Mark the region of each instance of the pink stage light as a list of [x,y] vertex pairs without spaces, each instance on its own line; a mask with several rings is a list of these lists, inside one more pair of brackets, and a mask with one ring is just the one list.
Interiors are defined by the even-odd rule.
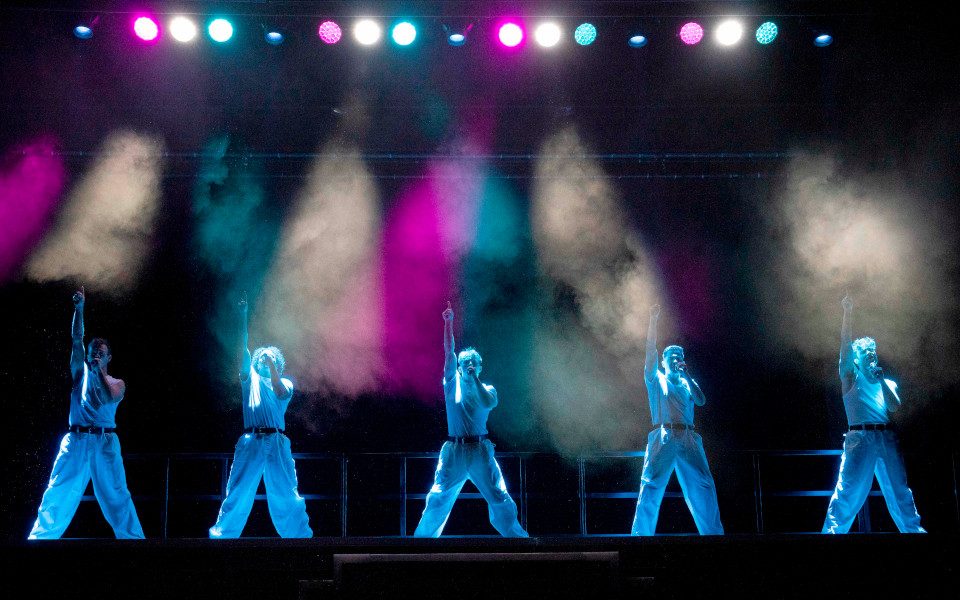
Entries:
[[159,27],[156,21],[149,17],[143,16],[138,18],[134,21],[133,28],[135,33],[142,41],[155,41],[159,35]]
[[319,25],[318,35],[322,41],[327,44],[335,44],[339,42],[342,37],[342,31],[339,25],[333,21],[325,21]]
[[499,40],[504,46],[512,48],[517,46],[523,41],[524,35],[523,29],[515,23],[509,22],[502,25],[499,29],[498,34]]
[[704,33],[702,26],[694,22],[690,22],[685,24],[681,27],[679,35],[684,44],[690,45],[694,45],[698,43],[702,40]]

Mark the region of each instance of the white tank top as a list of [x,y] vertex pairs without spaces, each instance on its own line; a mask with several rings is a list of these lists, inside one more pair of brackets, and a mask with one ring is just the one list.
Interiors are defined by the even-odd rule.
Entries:
[[870,383],[857,369],[853,385],[843,396],[845,410],[849,426],[869,423],[881,423],[885,424],[889,422],[881,381]]

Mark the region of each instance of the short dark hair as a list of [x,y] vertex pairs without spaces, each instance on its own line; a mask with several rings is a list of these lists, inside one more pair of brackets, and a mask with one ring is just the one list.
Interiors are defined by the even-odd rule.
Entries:
[[107,346],[107,354],[112,356],[112,350],[110,345],[108,341],[104,338],[97,337],[91,339],[88,345],[88,352],[90,348],[98,348],[102,345]]

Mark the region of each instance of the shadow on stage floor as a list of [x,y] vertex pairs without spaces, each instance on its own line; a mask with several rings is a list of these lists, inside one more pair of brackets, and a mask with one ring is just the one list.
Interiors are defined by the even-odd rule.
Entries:
[[10,545],[4,548],[5,589],[23,589],[30,598],[223,598],[236,599],[407,598],[425,599],[504,598],[699,598],[712,597],[773,598],[948,597],[956,594],[959,536],[872,534],[839,536],[786,535],[703,537],[692,536],[622,537],[548,537],[514,540],[491,537],[452,537],[433,540],[390,538],[317,538],[310,540],[248,539],[234,540],[115,541],[79,539]]

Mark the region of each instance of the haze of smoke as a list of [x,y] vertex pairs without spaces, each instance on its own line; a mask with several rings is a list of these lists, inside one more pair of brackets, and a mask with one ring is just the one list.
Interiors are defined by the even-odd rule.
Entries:
[[298,198],[294,212],[285,225],[278,250],[264,282],[264,293],[253,322],[256,334],[253,339],[280,345],[287,355],[288,370],[295,375],[300,388],[309,391],[323,391],[352,396],[375,389],[382,368],[381,347],[381,305],[378,284],[378,265],[380,220],[378,191],[355,146],[334,140],[321,151],[323,157],[314,165]]
[[56,145],[52,139],[39,139],[16,149],[3,162],[3,168],[0,172],[0,282],[4,281],[17,270],[28,253],[40,239],[61,195],[66,176],[63,159],[54,153]]
[[956,247],[955,233],[929,200],[913,196],[899,175],[887,173],[841,176],[838,163],[833,157],[804,155],[789,164],[785,188],[769,215],[771,230],[784,233],[784,239],[765,240],[769,248],[764,257],[773,273],[763,289],[780,346],[794,349],[808,359],[821,360],[838,355],[842,296],[849,294],[854,300],[854,336],[869,335],[876,338],[882,363],[889,359],[913,379],[934,387],[956,380],[959,368],[955,361],[933,358],[939,356],[955,356],[958,342],[953,325],[957,307],[955,283]]
[[[584,158],[586,151],[573,128],[568,128],[551,137],[544,145],[536,170],[536,184],[533,194],[533,232],[542,268],[552,281],[574,292],[579,322],[589,335],[557,334],[559,322],[543,324],[541,351],[548,351],[544,343],[560,345],[548,350],[557,353],[557,361],[537,360],[538,378],[558,382],[556,389],[542,392],[538,402],[556,444],[563,450],[614,445],[621,438],[611,431],[613,425],[629,432],[649,425],[642,382],[643,357],[650,306],[660,301],[660,286],[653,262],[646,256],[637,235],[628,229],[619,205],[619,196],[594,161]],[[620,368],[606,373],[600,368],[607,359]],[[663,328],[659,337],[664,340],[670,330]],[[611,413],[611,407],[627,408]],[[571,433],[579,426],[581,433]],[[597,350],[606,355],[598,358]]]
[[27,266],[27,275],[36,281],[72,280],[92,290],[118,295],[127,292],[136,284],[141,264],[151,246],[156,210],[161,194],[160,184],[163,167],[163,143],[157,138],[128,131],[121,131],[110,135],[103,144],[93,165],[70,193],[56,225],[29,259]]
[[195,244],[199,256],[215,276],[215,301],[208,318],[209,327],[219,345],[222,358],[216,361],[221,366],[225,377],[235,378],[240,336],[237,302],[244,290],[253,299],[259,295],[263,278],[271,259],[278,227],[275,221],[262,214],[264,191],[258,177],[259,165],[246,160],[228,162],[224,157],[229,145],[229,138],[223,135],[207,145],[194,189],[193,208],[196,219]]

